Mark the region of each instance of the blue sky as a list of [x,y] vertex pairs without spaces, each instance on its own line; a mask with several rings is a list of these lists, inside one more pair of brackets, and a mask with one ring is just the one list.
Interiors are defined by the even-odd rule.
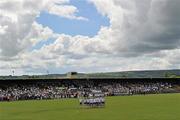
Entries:
[[47,26],[57,33],[62,33],[74,36],[77,35],[82,35],[91,37],[95,36],[100,29],[101,26],[109,26],[109,19],[105,16],[101,16],[103,15],[99,14],[94,5],[90,3],[85,0],[71,0],[70,4],[78,8],[79,13],[76,13],[77,16],[81,16],[87,18],[88,20],[88,21],[69,19],[54,15],[48,13],[44,11],[40,15],[37,19],[37,22],[43,25],[44,27]]

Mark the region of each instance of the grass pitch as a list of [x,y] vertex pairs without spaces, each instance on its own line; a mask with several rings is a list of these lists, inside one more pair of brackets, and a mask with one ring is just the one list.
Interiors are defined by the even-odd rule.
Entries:
[[106,98],[106,104],[105,108],[84,108],[80,107],[77,99],[66,99],[56,100],[28,101],[6,102],[0,102],[0,120],[180,120],[180,94],[163,94],[159,95],[155,95],[137,96],[132,96],[110,97]]

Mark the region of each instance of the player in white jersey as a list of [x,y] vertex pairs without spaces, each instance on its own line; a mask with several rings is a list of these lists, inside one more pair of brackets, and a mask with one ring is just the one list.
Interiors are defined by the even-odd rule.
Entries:
[[81,105],[83,104],[83,99],[79,99],[80,106]]

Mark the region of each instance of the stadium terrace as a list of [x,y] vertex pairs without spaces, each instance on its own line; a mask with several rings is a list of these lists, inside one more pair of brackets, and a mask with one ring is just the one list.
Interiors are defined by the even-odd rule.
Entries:
[[[37,100],[52,99],[73,98],[84,99],[79,102],[85,101],[84,104],[92,105],[90,101],[100,100],[105,101],[102,96],[98,97],[94,94],[92,94],[92,91],[99,91],[105,96],[103,97],[109,96],[127,96],[140,94],[141,95],[151,94],[170,93],[180,93],[180,82],[179,78],[119,78],[116,77],[112,78],[78,77],[73,73],[72,75],[71,73],[66,76],[57,77],[51,76],[19,76],[21,77],[15,76],[8,76],[0,77],[0,101],[7,101],[30,100]],[[96,103],[98,102],[93,102]]]

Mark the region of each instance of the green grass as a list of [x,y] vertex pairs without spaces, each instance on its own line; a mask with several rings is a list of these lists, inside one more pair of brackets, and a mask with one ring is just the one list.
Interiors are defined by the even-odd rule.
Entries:
[[0,102],[0,120],[180,120],[180,94],[163,94],[162,95],[158,95],[136,96],[131,96],[113,97],[109,97],[106,99],[107,103],[105,108],[82,108],[80,107],[77,99],[50,100],[46,101],[47,100],[39,101],[29,101],[7,102]]

